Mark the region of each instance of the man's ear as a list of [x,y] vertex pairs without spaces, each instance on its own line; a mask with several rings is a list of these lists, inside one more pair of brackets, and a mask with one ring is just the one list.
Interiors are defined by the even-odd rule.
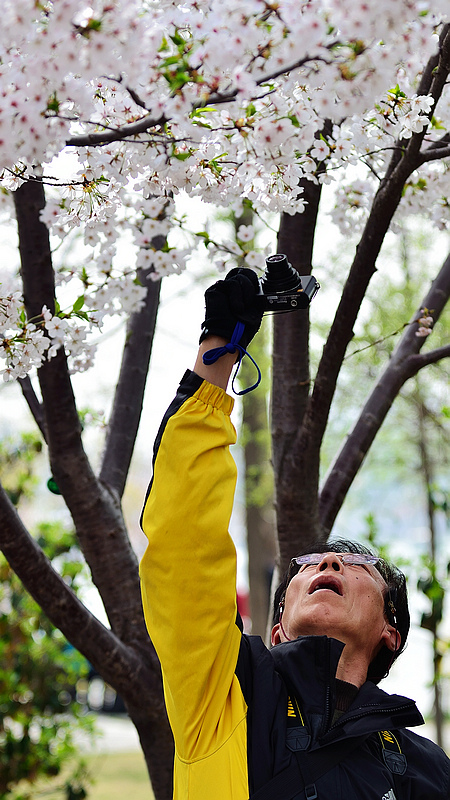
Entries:
[[272,646],[274,646],[280,643],[281,643],[281,627],[280,623],[278,623],[272,628],[271,635],[271,642]]
[[386,622],[384,631],[382,637],[382,642],[387,648],[393,652],[397,652],[400,648],[401,644],[401,638],[400,634],[397,629],[393,626]]

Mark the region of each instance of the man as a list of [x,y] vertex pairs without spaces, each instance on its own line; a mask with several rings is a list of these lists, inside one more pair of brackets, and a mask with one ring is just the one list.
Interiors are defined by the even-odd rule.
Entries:
[[449,797],[449,760],[437,746],[405,729],[424,722],[412,699],[387,695],[376,685],[405,644],[409,623],[404,576],[364,548],[351,542],[323,543],[294,559],[276,595],[272,647],[269,651],[259,637],[244,636],[236,605],[235,549],[228,533],[237,472],[228,447],[236,441],[230,416],[234,401],[225,392],[236,358],[259,327],[258,282],[251,270],[234,270],[206,292],[206,318],[194,371],[185,373],[176,396],[166,414],[155,442],[153,475],[141,521],[149,543],[141,564],[143,604],[149,632],[161,660],[167,709],[175,740],[174,800],[439,800]]

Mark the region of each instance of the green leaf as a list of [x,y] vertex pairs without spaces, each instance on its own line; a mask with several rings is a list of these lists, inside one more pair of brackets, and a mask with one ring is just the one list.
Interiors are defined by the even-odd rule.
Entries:
[[195,124],[197,127],[201,127],[208,130],[211,130],[211,123],[205,121],[201,118],[195,118],[195,116],[192,120],[194,125]]
[[180,70],[176,74],[173,79],[169,81],[171,86],[172,90],[176,90],[182,88],[187,83],[191,80],[189,73]]
[[398,83],[394,88],[389,90],[388,94],[392,95],[395,99],[402,98],[406,98],[406,95],[400,88]]
[[208,113],[216,111],[216,108],[213,106],[202,106],[204,107],[194,108],[190,115],[192,117],[196,116],[200,116],[205,113]]
[[88,30],[93,30],[98,31],[102,28],[102,24],[101,20],[92,18],[88,21],[88,23],[86,27]]
[[79,312],[82,308],[84,304],[85,300],[85,298],[84,294],[80,296],[79,296],[73,305],[73,312],[75,313]]
[[50,111],[54,112],[56,115],[59,111],[59,102],[56,93],[53,93],[50,97],[47,103],[47,110]]
[[445,130],[446,126],[433,115],[431,119],[431,125],[433,129],[438,130]]
[[185,45],[185,40],[177,33],[175,33],[170,36],[171,41],[178,47],[183,47],[183,50]]
[[178,64],[180,59],[178,55],[174,55],[168,57],[162,62],[161,67],[164,68]]

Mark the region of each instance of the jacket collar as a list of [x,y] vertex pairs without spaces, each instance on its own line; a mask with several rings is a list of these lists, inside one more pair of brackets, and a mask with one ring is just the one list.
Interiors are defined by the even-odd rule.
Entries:
[[423,719],[413,700],[399,695],[389,695],[369,680],[362,686],[350,707],[335,725],[329,729],[336,702],[336,671],[344,646],[343,642],[324,636],[307,636],[277,645],[270,651],[277,671],[282,677],[287,687],[288,693],[293,693],[298,699],[310,725],[313,739],[321,739],[325,743],[343,735],[350,736],[386,729],[396,729],[423,724]]

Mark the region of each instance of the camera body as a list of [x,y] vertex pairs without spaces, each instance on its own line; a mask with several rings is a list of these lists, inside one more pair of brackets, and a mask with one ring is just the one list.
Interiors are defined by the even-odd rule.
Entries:
[[320,285],[312,275],[300,276],[288,261],[286,256],[281,253],[267,257],[266,262],[266,269],[260,283],[261,292],[259,298],[265,312],[280,313],[302,309],[306,309],[319,290]]

